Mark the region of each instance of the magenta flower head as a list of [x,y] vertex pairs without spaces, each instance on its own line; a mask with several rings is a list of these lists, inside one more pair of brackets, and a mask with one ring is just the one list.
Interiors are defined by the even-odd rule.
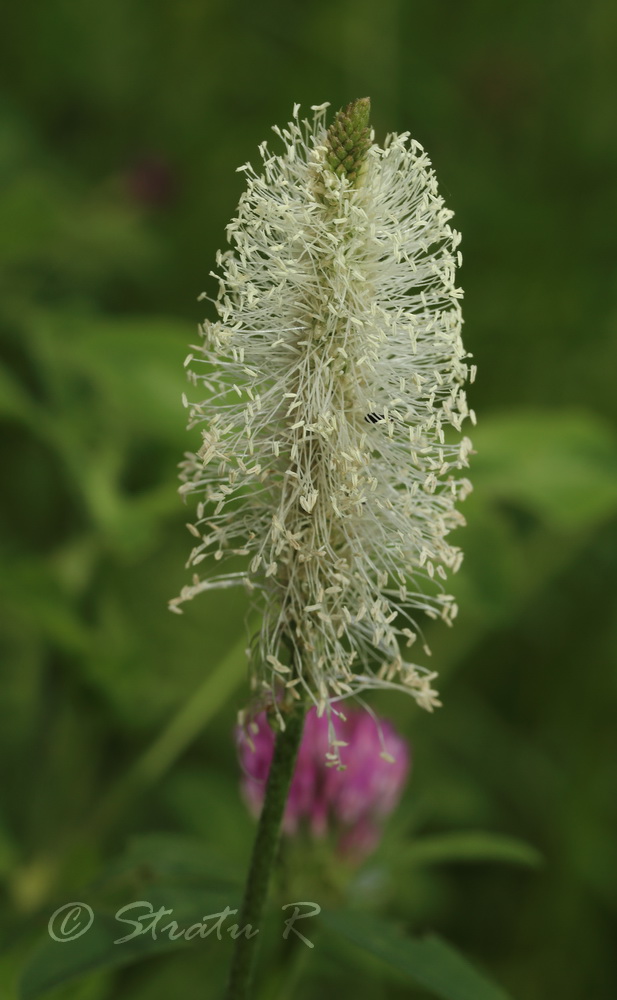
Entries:
[[[380,839],[384,820],[398,804],[410,767],[409,747],[387,720],[375,720],[367,711],[346,709],[346,716],[335,719],[336,741],[342,766],[337,766],[330,751],[331,739],[326,713],[319,717],[314,707],[308,713],[283,821],[284,833],[294,834],[303,830],[317,838],[332,834],[336,837],[339,851],[349,858],[361,860],[375,849]],[[261,712],[246,728],[237,727],[236,738],[242,771],[242,793],[251,812],[256,816],[261,812],[273,752],[275,736],[267,721],[266,712]]]

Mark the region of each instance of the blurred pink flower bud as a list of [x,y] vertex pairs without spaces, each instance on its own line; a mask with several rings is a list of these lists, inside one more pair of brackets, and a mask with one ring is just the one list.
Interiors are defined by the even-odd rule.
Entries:
[[[400,798],[410,767],[409,747],[387,720],[374,720],[366,711],[345,709],[346,719],[335,718],[336,740],[346,744],[339,747],[343,769],[328,765],[327,753],[331,750],[327,716],[318,717],[316,709],[312,707],[308,713],[283,822],[283,831],[289,835],[306,828],[316,838],[335,832],[341,853],[361,859],[375,849],[381,837],[382,822],[395,808]],[[261,809],[274,746],[274,734],[267,721],[266,712],[261,712],[246,729],[238,727],[236,737],[242,771],[242,793],[251,812],[257,817]]]

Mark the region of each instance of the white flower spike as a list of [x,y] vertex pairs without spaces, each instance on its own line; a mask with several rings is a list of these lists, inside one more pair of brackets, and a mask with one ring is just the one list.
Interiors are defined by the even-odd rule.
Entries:
[[457,610],[441,581],[461,564],[461,552],[446,540],[449,531],[465,522],[454,506],[471,488],[459,470],[466,468],[471,442],[457,433],[470,412],[461,386],[470,373],[461,339],[460,291],[454,283],[459,241],[423,148],[406,134],[388,136],[381,149],[368,126],[369,100],[363,98],[339,112],[327,129],[325,105],[313,108],[313,121],[300,120],[298,105],[286,129],[273,128],[283,146],[277,155],[261,144],[262,169],[244,165],[248,185],[227,232],[233,250],[218,254],[218,321],[206,321],[189,360],[189,380],[202,388],[205,401],[189,404],[190,426],[202,425],[203,446],[182,463],[182,494],[199,494],[190,567],[212,558],[219,573],[194,579],[171,604],[173,610],[206,589],[244,583],[263,612],[261,632],[252,649],[254,692],[279,692],[282,687],[328,711],[333,702],[371,688],[408,690],[426,710],[438,705],[432,673],[402,656],[420,632],[418,614],[451,622]]

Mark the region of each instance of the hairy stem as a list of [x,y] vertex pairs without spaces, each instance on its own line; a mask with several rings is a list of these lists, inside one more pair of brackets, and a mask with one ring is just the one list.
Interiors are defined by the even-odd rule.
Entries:
[[304,706],[297,706],[285,719],[286,727],[277,734],[264,802],[254,843],[241,911],[238,920],[240,933],[236,941],[225,1000],[249,1000],[259,939],[258,934],[265,906],[270,879],[276,856],[281,824],[302,736],[305,713]]

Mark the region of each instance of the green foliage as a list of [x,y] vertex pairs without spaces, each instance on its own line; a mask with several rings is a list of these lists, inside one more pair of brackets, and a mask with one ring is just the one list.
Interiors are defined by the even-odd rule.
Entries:
[[398,860],[400,864],[414,866],[432,864],[471,862],[500,862],[535,867],[541,863],[541,857],[536,849],[517,839],[499,834],[480,831],[458,831],[444,834],[417,838],[400,855]]
[[[499,997],[493,979],[524,1000],[614,996],[617,984],[611,976],[617,891],[615,855],[615,571],[617,552],[614,237],[616,142],[613,129],[617,16],[606,0],[554,8],[526,0],[514,6],[324,2],[296,7],[275,0],[241,11],[223,3],[24,0],[12,7],[0,40],[0,416],[4,472],[0,501],[0,730],[2,931],[9,945],[0,958],[0,996],[13,999],[49,995],[51,1000],[162,1000],[219,997],[230,952],[223,942],[179,946],[138,937],[124,953],[111,943],[115,908],[137,899],[160,900],[188,921],[235,900],[254,829],[237,792],[232,726],[244,700],[245,596],[229,591],[208,595],[178,618],[165,609],[186,578],[182,567],[190,546],[174,481],[176,464],[192,442],[184,430],[182,361],[202,311],[195,299],[215,286],[208,274],[243,182],[235,170],[297,102],[342,105],[368,93],[376,133],[408,129],[427,147],[463,235],[466,339],[480,370],[470,397],[478,415],[461,573],[452,584],[461,609],[455,628],[428,630],[445,707],[429,718],[397,697],[374,700],[412,742],[415,763],[408,791],[378,851],[359,872],[343,871],[301,849],[288,852],[307,891],[331,906],[314,924],[315,949],[281,939],[281,910],[291,882],[283,871],[264,932],[260,977],[264,999],[324,995]],[[46,924],[58,905],[91,899],[98,916],[96,933],[54,948]],[[485,978],[437,938],[416,936],[429,926],[490,971]]]
[[[195,927],[194,937],[219,941],[233,923],[233,916],[218,920],[219,915],[238,907],[240,873],[226,866],[224,857],[204,848],[203,842],[172,835],[151,835],[134,838],[123,856],[107,868],[95,889],[98,900],[92,908],[92,926],[87,932],[67,941],[47,936],[31,954],[20,978],[19,1000],[34,1000],[60,985],[102,969],[114,969],[189,945],[183,934]],[[88,917],[81,908],[74,921],[67,924],[69,933],[86,925]],[[62,937],[62,916],[51,925],[57,937]],[[129,888],[132,897],[128,903],[122,897]],[[161,919],[154,919],[161,910]]]
[[426,988],[433,996],[448,1000],[507,1000],[506,994],[478,972],[444,942],[435,936],[416,939],[403,936],[398,929],[385,921],[348,911],[343,911],[335,914],[329,913],[323,918],[326,928],[352,941],[357,947],[381,960],[412,983]]

